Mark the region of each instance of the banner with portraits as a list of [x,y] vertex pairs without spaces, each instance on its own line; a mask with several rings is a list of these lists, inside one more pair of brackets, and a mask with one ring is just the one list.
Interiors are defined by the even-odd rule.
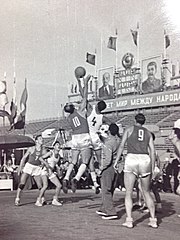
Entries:
[[161,75],[162,69],[162,56],[158,55],[153,57],[147,58],[143,60],[142,61],[141,71],[142,75],[141,84],[141,89],[142,93],[147,93],[158,92],[162,91],[163,86],[162,85],[162,79]]

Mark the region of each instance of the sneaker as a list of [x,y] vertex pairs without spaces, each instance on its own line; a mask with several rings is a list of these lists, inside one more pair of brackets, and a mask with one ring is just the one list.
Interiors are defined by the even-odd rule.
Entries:
[[73,193],[75,193],[77,188],[77,181],[78,183],[77,179],[73,178],[71,181],[71,188]]
[[53,199],[52,204],[53,205],[58,206],[62,206],[62,205],[57,199]]
[[104,212],[100,210],[98,210],[95,212],[99,215],[103,216],[107,216],[108,215]]
[[117,219],[119,217],[116,215],[106,215],[101,217],[103,218],[101,219],[110,220]]
[[68,180],[64,179],[62,183],[62,188],[64,193],[67,194],[68,192]]
[[149,221],[148,226],[152,227],[153,228],[158,228],[157,222],[157,218],[149,218]]
[[131,218],[126,218],[126,222],[121,225],[128,228],[133,228],[133,219]]
[[42,203],[38,198],[35,204],[35,206],[42,207],[44,205]]
[[97,186],[95,189],[95,194],[99,194],[100,192],[100,186]]
[[15,206],[20,206],[20,200],[21,199],[17,198],[15,200]]

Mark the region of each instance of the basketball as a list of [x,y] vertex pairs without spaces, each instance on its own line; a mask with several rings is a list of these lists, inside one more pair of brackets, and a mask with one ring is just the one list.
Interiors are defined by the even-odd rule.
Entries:
[[75,75],[77,78],[81,78],[85,76],[86,72],[85,68],[80,66],[76,68],[75,71]]

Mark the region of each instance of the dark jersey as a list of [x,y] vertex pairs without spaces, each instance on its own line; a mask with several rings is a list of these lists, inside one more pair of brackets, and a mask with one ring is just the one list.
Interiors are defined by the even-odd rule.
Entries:
[[149,131],[146,128],[138,126],[135,125],[132,133],[127,140],[127,153],[140,154],[148,154],[148,149],[150,137]]
[[33,165],[37,166],[41,165],[41,163],[39,159],[42,155],[43,148],[42,150],[42,147],[40,151],[39,151],[35,148],[34,152],[33,153],[29,155],[28,163],[32,164]]
[[73,112],[75,113],[70,114],[69,117],[71,127],[73,131],[73,135],[77,134],[88,133],[89,133],[89,129],[87,121],[87,119],[82,116],[76,111]]

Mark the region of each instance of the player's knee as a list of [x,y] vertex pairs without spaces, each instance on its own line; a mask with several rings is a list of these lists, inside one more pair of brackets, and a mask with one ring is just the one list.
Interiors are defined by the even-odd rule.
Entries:
[[22,184],[20,183],[18,187],[22,190],[24,189],[25,185],[26,184]]

